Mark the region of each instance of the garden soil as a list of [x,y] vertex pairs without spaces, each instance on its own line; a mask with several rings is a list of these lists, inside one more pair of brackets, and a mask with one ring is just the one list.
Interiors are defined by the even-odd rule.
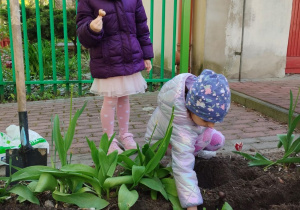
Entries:
[[[249,167],[246,160],[237,155],[232,156],[218,156],[208,160],[196,158],[195,170],[197,174],[199,183],[205,204],[197,208],[202,210],[204,207],[208,210],[221,209],[224,202],[228,202],[234,210],[260,210],[264,209],[279,210],[300,210],[300,167],[292,164],[289,170],[275,166],[265,170],[261,167]],[[0,205],[0,209],[23,210],[28,209],[32,210],[39,209],[78,209],[76,206],[64,204],[59,202],[57,203],[53,200],[50,193],[44,193],[38,197],[42,206],[38,206],[27,202],[21,204],[13,197],[4,203]],[[160,196],[155,200],[151,200],[149,192],[139,191],[139,198],[137,202],[131,209],[136,210],[165,210],[172,209],[171,204]],[[109,200],[110,204],[105,210],[114,210],[118,209],[117,202],[117,198],[112,198]],[[277,159],[282,154],[277,153],[268,155],[271,160]],[[52,205],[55,207],[50,207]]]

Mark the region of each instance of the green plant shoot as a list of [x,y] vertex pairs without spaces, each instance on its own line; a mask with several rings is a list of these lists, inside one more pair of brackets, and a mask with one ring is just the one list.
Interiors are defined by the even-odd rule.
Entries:
[[298,101],[300,93],[300,86],[298,92],[296,99],[294,104],[293,101],[293,94],[291,90],[290,91],[290,103],[288,119],[288,129],[287,134],[278,134],[279,141],[277,146],[279,148],[283,146],[284,152],[284,153],[283,157],[279,159],[274,161],[270,160],[257,152],[254,156],[249,154],[238,151],[234,151],[232,152],[240,155],[249,160],[250,160],[249,165],[250,166],[265,166],[265,169],[275,164],[281,164],[285,167],[290,167],[288,166],[292,163],[300,163],[300,157],[296,156],[299,154],[300,150],[300,137],[294,140],[294,136],[293,134],[296,128],[300,121],[300,115],[294,116],[295,111]]

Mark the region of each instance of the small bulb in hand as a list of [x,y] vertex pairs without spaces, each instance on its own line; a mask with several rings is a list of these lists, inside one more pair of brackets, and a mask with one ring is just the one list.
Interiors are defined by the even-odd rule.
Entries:
[[106,13],[103,9],[99,9],[99,16],[103,16],[102,17],[106,15]]

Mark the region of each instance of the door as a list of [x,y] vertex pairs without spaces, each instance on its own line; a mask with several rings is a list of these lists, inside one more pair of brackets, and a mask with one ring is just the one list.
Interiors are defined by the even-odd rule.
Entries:
[[287,54],[286,70],[285,73],[295,73],[300,74],[300,0],[293,0],[293,3],[291,21],[290,28],[288,45]]

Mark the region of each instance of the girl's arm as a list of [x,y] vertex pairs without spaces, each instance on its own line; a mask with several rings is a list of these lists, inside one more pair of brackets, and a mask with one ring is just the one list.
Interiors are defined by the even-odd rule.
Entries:
[[89,48],[96,46],[98,41],[102,39],[104,33],[103,29],[99,32],[94,31],[90,28],[90,24],[93,20],[98,18],[94,16],[94,11],[90,6],[87,1],[88,0],[80,0],[78,3],[76,21],[77,28],[76,31],[80,42],[84,47]]
[[153,47],[149,35],[150,37],[149,27],[148,29],[147,21],[147,17],[145,12],[144,7],[142,3],[142,0],[137,0],[137,3],[135,15],[136,22],[137,38],[141,46],[141,48],[143,52],[143,59],[145,60],[149,60],[154,57],[153,52]]
[[175,180],[176,184],[177,191],[182,208],[194,207],[202,204],[203,201],[200,190],[198,186],[198,182],[196,174],[194,170],[193,170],[195,162],[195,157],[193,153],[195,149],[194,145],[195,143],[196,136],[193,137],[186,134],[184,132],[180,127],[180,125],[173,125],[172,144],[172,167]]

